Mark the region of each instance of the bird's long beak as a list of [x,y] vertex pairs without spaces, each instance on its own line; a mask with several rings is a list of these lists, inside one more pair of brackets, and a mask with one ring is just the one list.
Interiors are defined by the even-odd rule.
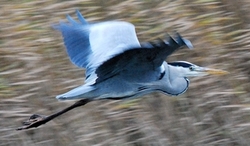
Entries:
[[200,72],[207,74],[216,75],[222,75],[229,74],[229,72],[219,69],[215,69],[211,68],[202,67],[200,68],[199,68],[195,71]]

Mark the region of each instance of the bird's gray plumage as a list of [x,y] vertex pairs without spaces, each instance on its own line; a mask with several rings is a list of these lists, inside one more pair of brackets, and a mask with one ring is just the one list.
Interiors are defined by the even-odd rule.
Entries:
[[167,64],[164,60],[177,49],[186,46],[190,48],[193,46],[188,40],[184,39],[177,33],[175,39],[171,37],[164,41],[161,40],[157,42],[140,44],[137,38],[134,26],[130,23],[121,21],[111,21],[95,23],[88,23],[78,11],[77,12],[78,21],[73,20],[70,16],[67,16],[69,23],[61,23],[55,26],[62,34],[68,55],[73,63],[79,67],[86,68],[86,77],[85,84],[59,96],[56,98],[61,100],[68,99],[91,98],[111,98],[115,99],[138,96],[155,91],[160,91],[172,95],[177,95],[182,93],[188,88],[188,80],[185,78],[176,76],[174,72],[175,68]]

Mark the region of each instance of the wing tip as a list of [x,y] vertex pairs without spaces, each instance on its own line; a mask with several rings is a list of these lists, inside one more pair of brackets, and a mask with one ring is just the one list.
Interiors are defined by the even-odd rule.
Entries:
[[[69,23],[76,26],[79,25],[87,25],[88,23],[81,13],[80,12],[79,10],[76,10],[76,14],[79,21],[78,23],[75,19],[74,19],[68,14],[67,13],[66,17]],[[59,24],[53,25],[51,26],[55,29],[61,29],[59,28],[63,25],[67,25],[67,23],[63,22],[59,22]]]
[[193,49],[193,46],[190,40],[183,38],[177,31],[175,34],[176,42],[181,46],[185,46],[190,49]]
[[88,23],[84,17],[82,15],[78,9],[76,10],[76,14],[77,16],[79,21],[83,24],[88,24]]
[[[83,16],[77,8],[76,12],[75,12],[78,19],[78,22],[79,20],[81,24],[84,25],[88,24],[88,23],[84,17]],[[66,16],[66,17],[69,22],[74,25],[81,25],[76,21],[69,15]]]
[[79,25],[78,21],[77,23],[69,14],[67,15],[66,16],[67,20],[72,24],[75,25]]
[[185,46],[190,49],[193,49],[193,46],[190,40],[184,38],[177,32],[175,32],[175,36],[174,38],[172,37],[168,34],[166,34],[166,38],[167,38],[165,43],[170,45],[172,46],[181,47]]
[[69,27],[71,25],[76,26],[80,26],[87,25],[88,23],[84,17],[82,15],[78,9],[77,8],[76,13],[77,17],[80,22],[80,23],[75,20],[68,14],[67,13],[66,17],[69,23],[60,21],[59,24],[53,24],[52,27],[53,29],[61,31],[64,29],[66,28],[64,27]]

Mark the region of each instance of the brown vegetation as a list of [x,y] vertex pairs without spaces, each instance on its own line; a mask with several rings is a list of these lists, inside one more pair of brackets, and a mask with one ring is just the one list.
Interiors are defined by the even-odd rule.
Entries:
[[[143,0],[139,1],[135,0],[112,0],[108,1],[100,0],[53,0],[33,1],[25,0],[21,1],[15,0],[10,1],[2,0],[0,4],[0,103],[0,145],[27,145],[31,146],[46,145],[74,146],[79,145],[129,145],[134,146],[149,145],[174,146],[178,145],[187,146],[214,145],[237,146],[250,145],[250,69],[250,33],[249,29],[250,15],[249,7],[250,3],[246,0],[229,1],[223,0]],[[172,55],[168,60],[187,60],[198,65],[223,69],[229,71],[229,75],[220,77],[212,76],[197,78],[191,78],[191,86],[186,93],[178,97],[168,97],[159,93],[151,94],[144,97],[137,101],[124,104],[124,101],[97,101],[72,111],[54,120],[39,128],[25,131],[15,131],[22,121],[34,113],[47,114],[57,111],[73,103],[71,102],[59,102],[53,97],[83,83],[84,77],[84,71],[72,65],[66,55],[60,34],[51,28],[51,25],[57,23],[61,20],[66,20],[65,15],[70,14],[74,17],[75,9],[79,9],[88,21],[98,21],[118,19],[128,21],[135,25],[140,41],[146,41],[164,37],[166,33],[178,32],[193,42],[194,50],[182,50]]]

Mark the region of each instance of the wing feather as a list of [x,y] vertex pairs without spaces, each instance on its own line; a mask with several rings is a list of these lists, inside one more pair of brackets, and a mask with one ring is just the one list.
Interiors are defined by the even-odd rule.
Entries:
[[70,23],[69,24],[67,23],[62,22],[59,24],[54,26],[54,28],[60,31],[61,31],[68,56],[69,56],[72,63],[79,67],[86,68],[89,62],[89,58],[92,53],[92,52],[89,40],[89,25],[79,13],[81,13],[77,11],[78,17],[80,21],[83,24],[81,24],[77,22],[71,17],[68,14],[67,18]]
[[96,68],[100,66],[103,62],[126,50],[136,47],[140,47],[140,44],[137,38],[135,30],[134,25],[130,23],[121,21],[110,21],[90,24],[86,21],[79,11],[75,11],[78,18],[79,22],[74,20],[73,18],[68,15],[67,19],[69,23],[64,23],[62,22],[53,27],[60,31],[61,31],[68,55],[73,64],[77,66],[82,68],[86,68],[86,77],[88,77],[95,72]]
[[[130,76],[129,77],[129,78],[134,80],[138,80],[139,76],[147,74],[151,72],[151,73],[158,72],[157,75],[160,75],[162,70],[160,68],[167,57],[168,56],[178,49],[183,47],[184,46],[191,47],[191,46],[188,40],[184,40],[179,34],[176,34],[176,39],[169,37],[168,41],[159,41],[155,43],[152,43],[145,45],[147,47],[136,48],[128,50],[125,51],[104,62],[101,66],[97,68],[96,72],[97,76],[96,83],[98,83],[108,79],[116,75]],[[141,81],[146,80],[145,78]],[[152,76],[147,76],[150,77]],[[154,77],[157,78],[159,77]]]

